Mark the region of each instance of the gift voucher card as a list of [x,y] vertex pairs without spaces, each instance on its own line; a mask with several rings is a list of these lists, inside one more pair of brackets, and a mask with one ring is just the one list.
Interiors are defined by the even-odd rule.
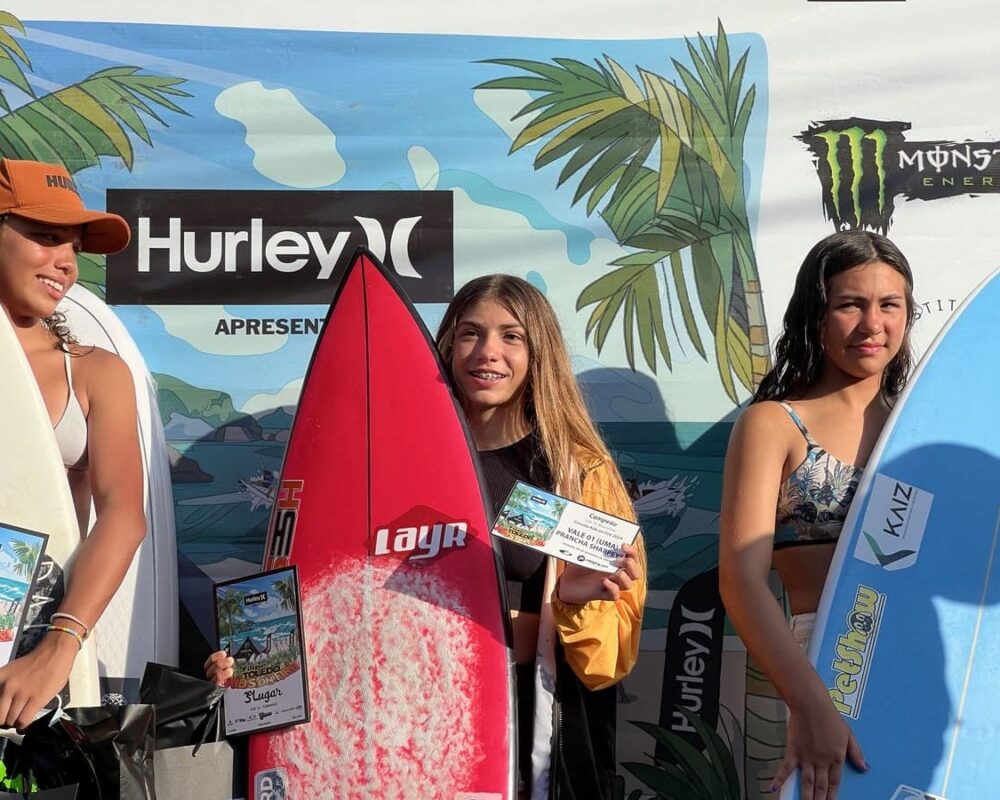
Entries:
[[614,561],[622,555],[621,545],[634,543],[639,530],[637,524],[570,500],[523,482],[517,482],[509,495],[494,524],[492,534],[569,562],[603,572],[613,573],[618,568]]
[[296,568],[292,566],[214,585],[214,592],[219,648],[234,658],[234,673],[228,683],[224,697],[226,735],[237,735],[298,724],[309,720],[308,692]]
[[0,522],[0,667],[12,659],[22,632],[26,612],[31,601],[31,589],[38,574],[48,537],[44,534],[23,529]]

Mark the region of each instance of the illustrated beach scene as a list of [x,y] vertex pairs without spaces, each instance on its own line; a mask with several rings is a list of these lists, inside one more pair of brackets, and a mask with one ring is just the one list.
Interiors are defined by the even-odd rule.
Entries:
[[567,500],[535,487],[519,482],[513,489],[494,526],[496,532],[501,536],[535,546],[542,546],[550,539],[567,504]]
[[301,670],[301,647],[294,572],[290,570],[281,570],[216,587],[216,605],[220,647],[234,658],[234,674],[229,684],[230,689],[256,688],[276,683]]
[[0,665],[5,664],[10,660],[24,613],[26,601],[44,548],[45,538],[41,535],[0,524]]

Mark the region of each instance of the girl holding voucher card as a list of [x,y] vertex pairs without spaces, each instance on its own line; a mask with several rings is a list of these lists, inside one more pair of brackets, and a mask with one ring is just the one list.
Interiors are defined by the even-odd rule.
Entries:
[[[510,608],[517,675],[519,798],[610,798],[615,770],[616,683],[629,673],[636,660],[646,591],[644,550],[640,535],[633,546],[626,545],[612,575],[554,561],[535,551],[504,541],[500,543]],[[446,310],[436,339],[439,351],[454,380],[454,389],[465,412],[480,458],[495,516],[518,479],[619,517],[636,520],[630,500],[620,476],[583,403],[553,309],[541,293],[525,281],[503,274],[474,279],[459,291]],[[222,685],[232,674],[232,659],[219,650],[204,664],[208,678]]]
[[[634,547],[625,545],[615,574],[602,573],[554,560],[505,540],[500,544],[512,622],[517,679],[519,784],[524,797],[610,798],[615,767],[616,682],[629,673],[637,657],[646,587],[645,555],[640,535]],[[588,414],[577,385],[555,313],[543,294],[526,281],[507,275],[490,275],[470,281],[458,292],[446,310],[437,335],[438,348],[451,373],[480,457],[495,515],[518,479],[619,517],[636,520],[630,500],[616,466]]]
[[[799,271],[776,349],[776,361],[733,429],[725,464],[720,535],[720,588],[728,614],[750,653],[761,665],[789,707],[785,758],[773,780],[776,791],[796,768],[800,769],[802,800],[832,800],[836,798],[845,759],[862,772],[868,768],[860,747],[804,654],[835,545],[865,465],[894,402],[902,390],[912,364],[909,335],[914,315],[911,272],[907,260],[893,243],[876,233],[843,230],[820,241],[807,255]],[[771,567],[779,571],[793,615],[790,628],[767,582]]]
[[22,639],[18,658],[0,669],[0,727],[24,727],[67,683],[76,655],[124,577],[146,528],[143,507],[143,477],[131,374],[122,360],[110,352],[77,346],[56,307],[78,277],[77,252],[113,253],[127,246],[131,231],[121,216],[86,210],[72,178],[63,167],[36,162],[1,159],[0,164],[0,304],[12,324],[39,387],[63,457],[81,529],[86,530],[92,499],[97,512],[96,523],[74,553],[72,576],[63,594],[58,586]]

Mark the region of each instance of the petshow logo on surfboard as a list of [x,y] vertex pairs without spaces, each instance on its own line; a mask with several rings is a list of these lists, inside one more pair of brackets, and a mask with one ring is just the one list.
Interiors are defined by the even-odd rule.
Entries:
[[878,566],[888,571],[897,571],[911,567],[916,564],[933,501],[933,494],[879,472],[875,477],[870,497],[854,552],[855,559]]
[[453,195],[448,191],[137,190],[108,189],[107,209],[126,218],[135,234],[126,250],[108,257],[107,296],[108,304],[163,305],[273,305],[328,304],[333,298],[340,276],[358,246],[365,246],[394,273],[413,303],[444,303],[450,301],[454,290]]
[[836,709],[855,721],[859,716],[886,600],[886,595],[864,585],[859,584],[853,605],[846,615],[847,631],[837,637],[835,656],[831,664],[834,673],[833,686],[828,687],[828,693]]
[[796,137],[810,149],[821,182],[824,212],[838,230],[846,228],[864,228],[887,233],[895,210],[895,199],[901,196],[908,200],[931,200],[962,195],[1000,193],[1000,142],[907,141],[904,134],[912,127],[908,122],[855,118],[816,122]]

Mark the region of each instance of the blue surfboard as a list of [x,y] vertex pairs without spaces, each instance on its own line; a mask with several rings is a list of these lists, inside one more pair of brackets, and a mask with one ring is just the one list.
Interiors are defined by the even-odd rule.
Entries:
[[[856,800],[958,800],[996,796],[1000,789],[1000,570],[996,560],[1000,518],[1000,270],[974,291],[935,340],[896,406],[869,461],[840,538],[820,606],[809,654],[833,701],[853,729],[871,769],[863,775],[846,766],[839,796]],[[797,776],[782,797],[799,797]]]

